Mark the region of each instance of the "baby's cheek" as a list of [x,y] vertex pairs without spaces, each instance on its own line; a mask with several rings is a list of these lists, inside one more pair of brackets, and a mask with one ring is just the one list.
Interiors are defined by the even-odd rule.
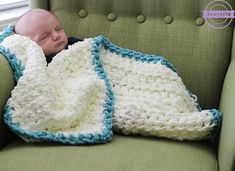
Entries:
[[53,50],[52,42],[47,41],[45,42],[39,44],[39,45],[42,49],[45,55],[49,55],[53,54],[54,48]]
[[44,44],[45,43],[39,42],[37,42],[38,46],[40,46],[43,50],[43,52],[46,47]]
[[43,51],[46,56],[49,55],[53,54],[52,53],[51,47],[43,45],[42,47],[41,45],[41,47]]

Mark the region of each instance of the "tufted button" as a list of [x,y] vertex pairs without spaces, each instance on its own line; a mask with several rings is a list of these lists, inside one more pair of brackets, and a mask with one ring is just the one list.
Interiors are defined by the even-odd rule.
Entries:
[[110,13],[107,17],[109,21],[115,21],[117,17],[117,15],[113,13]]
[[173,17],[171,16],[167,16],[164,18],[164,22],[167,24],[169,24],[173,22]]
[[197,18],[195,22],[197,26],[202,26],[204,24],[205,20],[203,18],[199,17],[200,18]]
[[139,23],[143,23],[145,20],[145,16],[143,15],[138,15],[137,18],[137,22]]
[[85,18],[87,15],[87,11],[83,9],[81,10],[80,10],[78,14],[80,16],[78,17]]

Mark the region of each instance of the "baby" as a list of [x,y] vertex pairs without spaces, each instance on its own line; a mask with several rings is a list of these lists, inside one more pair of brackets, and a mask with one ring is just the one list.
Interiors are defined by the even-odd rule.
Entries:
[[34,9],[27,12],[16,22],[14,30],[16,34],[18,34],[29,37],[39,45],[42,49],[46,57],[48,63],[51,62],[52,58],[58,53],[64,49],[67,49],[68,45],[71,45],[82,40],[72,37],[68,38],[57,17],[52,13],[48,11],[41,9]]

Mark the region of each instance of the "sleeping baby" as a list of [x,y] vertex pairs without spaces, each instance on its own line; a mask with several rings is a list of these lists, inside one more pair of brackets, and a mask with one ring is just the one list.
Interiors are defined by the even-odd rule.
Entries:
[[64,49],[68,49],[68,45],[71,45],[81,40],[77,38],[71,37],[68,38],[66,34],[57,17],[52,13],[48,11],[41,9],[34,9],[25,13],[17,22],[14,29],[15,33],[25,36],[29,37],[39,45],[42,49],[46,57],[47,63],[51,62],[53,57],[58,53]]

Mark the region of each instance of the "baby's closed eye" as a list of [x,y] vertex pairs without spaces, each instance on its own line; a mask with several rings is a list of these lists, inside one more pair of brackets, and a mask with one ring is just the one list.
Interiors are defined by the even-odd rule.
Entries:
[[60,31],[64,29],[60,26],[59,26],[55,28],[56,31]]
[[40,36],[39,35],[38,41],[42,41],[46,39],[50,34],[51,33],[46,33],[44,34]]

